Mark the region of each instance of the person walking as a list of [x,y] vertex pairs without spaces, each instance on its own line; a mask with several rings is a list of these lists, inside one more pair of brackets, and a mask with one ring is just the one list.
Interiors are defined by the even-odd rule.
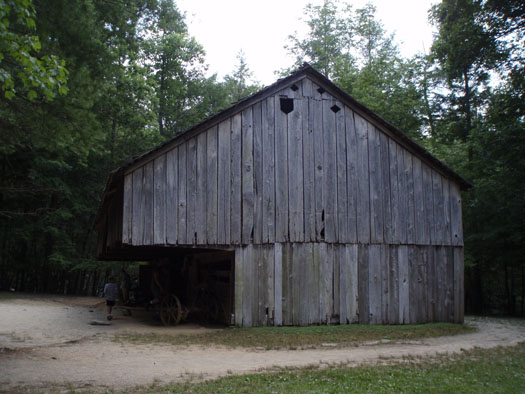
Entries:
[[105,284],[104,291],[104,295],[106,299],[107,311],[108,312],[107,316],[107,320],[112,320],[112,309],[116,302],[118,295],[119,291],[119,287],[115,280],[116,279],[112,276],[109,277],[109,282]]

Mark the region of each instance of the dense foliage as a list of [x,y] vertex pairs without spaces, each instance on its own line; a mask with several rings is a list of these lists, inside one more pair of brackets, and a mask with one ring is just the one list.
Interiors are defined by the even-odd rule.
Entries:
[[[0,231],[0,288],[14,287],[20,290],[93,293],[106,268],[115,267],[94,261],[95,236],[91,226],[108,172],[148,149],[259,88],[252,82],[249,68],[241,51],[238,67],[221,81],[207,75],[203,47],[188,33],[184,17],[171,0],[133,0],[111,1],[81,0],[0,0]],[[373,5],[355,9],[336,0],[326,0],[321,6],[308,5],[303,16],[309,32],[290,36],[288,47],[293,65],[286,73],[306,60],[356,98],[423,145],[475,185],[464,196],[463,206],[466,243],[466,281],[467,307],[470,312],[525,314],[525,161],[524,111],[525,71],[524,67],[525,7],[521,0],[444,0],[428,11],[437,33],[429,53],[404,59],[394,39],[376,17]]]

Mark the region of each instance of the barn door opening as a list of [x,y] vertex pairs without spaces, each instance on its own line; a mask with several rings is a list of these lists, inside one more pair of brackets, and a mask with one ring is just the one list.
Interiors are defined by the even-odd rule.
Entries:
[[186,302],[190,311],[188,320],[198,322],[201,324],[215,324],[228,325],[232,324],[233,300],[233,291],[234,281],[233,272],[234,252],[213,251],[194,254],[186,257],[182,269],[182,277],[186,281],[184,302]]

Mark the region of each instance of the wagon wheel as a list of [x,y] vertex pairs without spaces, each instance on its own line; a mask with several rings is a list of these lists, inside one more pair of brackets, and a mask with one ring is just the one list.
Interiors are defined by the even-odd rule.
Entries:
[[177,325],[181,321],[182,317],[182,307],[180,302],[178,298],[174,295],[170,295],[162,300],[160,307],[160,317],[164,325]]

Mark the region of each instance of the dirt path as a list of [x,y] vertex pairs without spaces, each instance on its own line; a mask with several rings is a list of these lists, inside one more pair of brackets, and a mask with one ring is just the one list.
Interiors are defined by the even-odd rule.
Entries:
[[28,386],[45,388],[51,385],[81,388],[122,388],[159,382],[185,381],[192,378],[212,378],[226,375],[247,373],[275,367],[340,364],[353,365],[377,362],[386,358],[400,359],[406,356],[428,356],[440,353],[449,353],[479,347],[509,346],[525,340],[525,324],[513,321],[481,318],[469,319],[468,323],[479,327],[475,333],[450,337],[433,338],[405,343],[370,344],[351,348],[331,349],[260,351],[191,346],[182,348],[165,345],[136,345],[120,344],[112,341],[113,334],[120,332],[151,332],[176,334],[201,332],[206,329],[195,326],[184,326],[168,329],[153,325],[146,320],[119,317],[111,326],[89,326],[89,321],[95,318],[103,318],[103,309],[93,307],[100,299],[81,299],[84,305],[75,299],[63,299],[49,298],[44,300],[22,299],[0,301],[0,348],[5,348],[0,354],[0,390],[9,390],[15,387]]

